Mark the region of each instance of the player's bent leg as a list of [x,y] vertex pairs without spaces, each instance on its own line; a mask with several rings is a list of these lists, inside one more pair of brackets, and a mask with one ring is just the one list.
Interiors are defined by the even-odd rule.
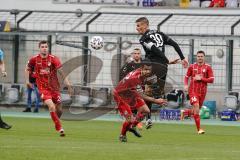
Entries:
[[0,128],[4,129],[8,129],[7,130],[11,128],[13,127],[10,125],[9,125],[2,120],[1,115],[0,113]]
[[[150,129],[151,128],[153,123],[152,124],[151,115],[152,102],[146,101],[146,105],[148,106],[149,111],[150,112],[146,114],[146,121],[145,126],[146,124],[146,129]],[[145,94],[152,97],[153,95],[153,91],[152,86],[149,85],[145,85]]]
[[125,137],[124,135],[120,135],[119,137],[119,141],[122,142],[127,142],[127,138],[125,134]]
[[63,113],[62,109],[62,105],[60,104],[56,104],[56,112],[59,118],[61,118],[61,117]]
[[146,104],[148,107],[150,112],[146,115],[146,120],[151,119],[151,114],[152,102],[147,101]]
[[[139,108],[138,112],[141,113],[142,113],[143,117],[144,115],[148,115],[150,112],[150,110],[146,104],[144,105],[143,106]],[[153,125],[153,124],[151,119],[147,119],[146,124],[146,129],[150,129]]]
[[205,133],[200,127],[200,122],[199,107],[199,103],[194,103],[193,106],[193,115],[195,122],[195,123],[197,130],[198,135],[200,133],[201,134]]
[[137,119],[136,121],[136,117],[131,120],[131,124],[128,129],[128,131],[134,134],[134,136],[139,137],[139,138],[143,136],[137,131],[136,126],[136,125],[140,123]]
[[64,130],[63,129],[59,118],[56,112],[56,107],[52,100],[50,99],[48,99],[43,102],[48,106],[50,113],[52,119],[55,125],[56,132],[57,130],[60,134],[60,136],[65,136]]
[[119,137],[120,142],[127,142],[127,138],[126,134],[129,129],[131,125],[131,118],[132,118],[130,114],[129,116],[125,116],[125,120],[126,119],[122,125],[121,133]]
[[191,117],[192,113],[192,109],[182,109],[180,112],[180,120],[182,121],[187,117]]
[[[205,94],[200,96],[199,104],[198,113],[199,113],[202,106],[205,98]],[[197,133],[200,134],[205,134],[205,131],[200,127],[200,123],[199,125],[199,129]]]

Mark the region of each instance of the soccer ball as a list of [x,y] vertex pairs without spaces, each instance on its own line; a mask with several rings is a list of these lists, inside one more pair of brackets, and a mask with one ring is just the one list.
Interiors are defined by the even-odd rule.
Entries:
[[103,46],[103,38],[100,36],[93,36],[90,42],[91,47],[96,50],[98,50],[102,48]]

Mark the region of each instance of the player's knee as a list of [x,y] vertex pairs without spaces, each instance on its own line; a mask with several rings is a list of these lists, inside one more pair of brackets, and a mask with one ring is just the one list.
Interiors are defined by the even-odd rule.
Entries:
[[63,112],[61,111],[63,110],[57,110],[57,114],[59,118],[61,117]]
[[150,109],[147,107],[145,108],[144,109],[144,113],[149,114],[150,113]]
[[194,106],[193,113],[195,114],[199,114],[200,111],[198,106],[196,106],[195,108]]

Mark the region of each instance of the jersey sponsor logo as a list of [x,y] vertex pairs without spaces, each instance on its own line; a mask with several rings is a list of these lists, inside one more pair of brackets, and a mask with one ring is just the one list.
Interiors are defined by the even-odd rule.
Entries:
[[153,34],[152,35],[151,33],[150,38],[153,39],[156,45],[156,47],[160,47],[163,46],[163,40],[161,35],[157,33]]

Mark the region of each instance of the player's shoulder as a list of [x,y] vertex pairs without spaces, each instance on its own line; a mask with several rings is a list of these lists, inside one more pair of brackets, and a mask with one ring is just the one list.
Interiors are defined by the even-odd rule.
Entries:
[[137,70],[136,68],[133,72],[133,76],[139,77],[137,76],[141,75],[141,69],[139,67]]
[[52,58],[56,58],[58,57],[52,54],[49,54],[49,57]]
[[210,66],[212,66],[210,64],[206,63],[203,65]]
[[34,55],[30,58],[30,60],[34,60],[38,58],[39,57],[41,56],[38,54]]
[[56,55],[50,54],[49,55],[49,59],[53,60],[54,61],[59,61],[59,59]]
[[203,64],[207,67],[211,67],[211,65],[207,63]]
[[189,68],[192,68],[197,65],[196,61],[195,63],[189,65]]

